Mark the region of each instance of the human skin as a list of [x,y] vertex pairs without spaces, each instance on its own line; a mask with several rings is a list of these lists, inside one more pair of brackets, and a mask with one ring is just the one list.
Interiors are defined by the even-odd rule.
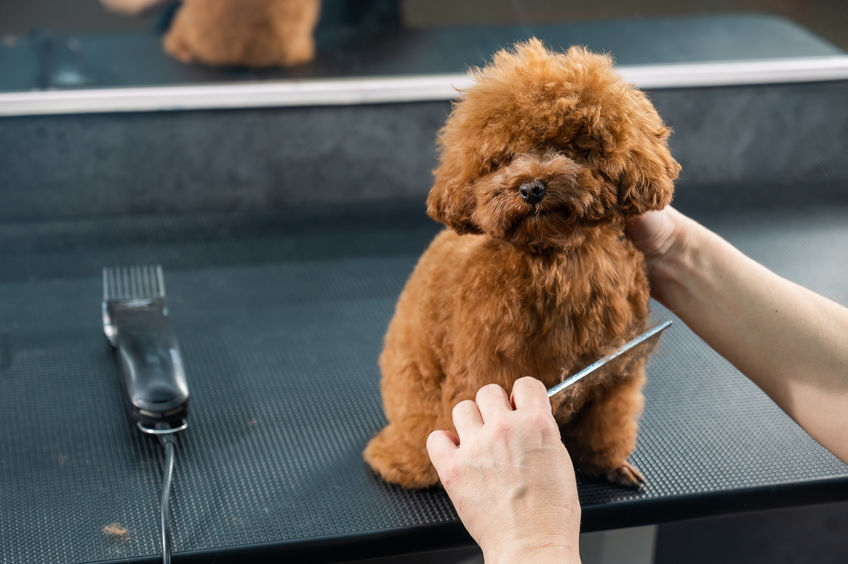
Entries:
[[[848,309],[779,276],[749,258],[714,233],[670,207],[631,218],[626,230],[633,243],[644,253],[653,296],[668,307],[711,346],[744,373],[814,438],[846,463],[848,457]],[[487,562],[578,562],[579,508],[572,464],[555,428],[543,384],[531,378],[522,378],[515,383],[511,405],[499,386],[482,387],[475,402],[467,401],[457,404],[453,416],[459,435],[444,431],[433,431],[427,442],[428,453],[462,521],[482,549]]]
[[427,449],[439,477],[465,527],[482,549],[486,564],[520,562],[549,563],[575,563],[580,561],[578,547],[580,509],[573,466],[553,416],[544,384],[534,378],[524,377],[514,383],[511,399],[497,384],[490,384],[479,389],[475,401],[465,400],[455,406],[451,415],[458,434],[442,430],[432,432],[427,439]]
[[144,12],[168,1],[169,0],[100,0],[103,6],[112,11],[133,16],[138,15]]
[[636,246],[644,253],[653,296],[677,315],[708,344],[750,379],[815,439],[844,461],[848,463],[848,308],[834,302],[779,276],[743,254],[719,236],[671,207],[632,218],[627,225],[627,233]]

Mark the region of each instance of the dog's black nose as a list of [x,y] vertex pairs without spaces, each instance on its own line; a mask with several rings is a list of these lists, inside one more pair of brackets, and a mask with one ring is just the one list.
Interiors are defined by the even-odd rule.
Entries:
[[519,188],[519,192],[522,199],[529,204],[534,205],[540,202],[544,197],[546,193],[546,183],[542,180],[536,180],[521,184]]

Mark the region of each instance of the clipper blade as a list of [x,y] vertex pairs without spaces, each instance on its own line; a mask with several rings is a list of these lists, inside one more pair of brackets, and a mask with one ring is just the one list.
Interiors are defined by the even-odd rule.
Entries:
[[109,267],[103,268],[103,301],[161,298],[165,298],[165,290],[162,269],[160,265],[140,265],[142,266]]
[[115,325],[113,311],[118,304],[136,304],[158,299],[164,301],[165,291],[163,274],[161,265],[139,265],[137,266],[107,267],[103,268],[103,290],[102,317],[104,332],[108,340],[113,346],[117,346],[117,329]]

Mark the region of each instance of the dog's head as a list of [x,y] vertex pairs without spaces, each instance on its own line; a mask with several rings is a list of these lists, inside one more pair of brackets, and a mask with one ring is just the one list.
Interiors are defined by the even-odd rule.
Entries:
[[668,150],[667,139],[670,132],[644,94],[628,84],[612,70],[612,59],[574,46],[565,54],[548,52],[539,40],[532,39],[510,51],[499,51],[488,66],[473,71],[475,82],[460,98],[438,137],[440,161],[428,200],[428,215],[462,233],[482,233],[523,246],[542,248],[566,237],[576,226],[618,221],[627,216],[666,206],[671,200],[674,180],[681,169]]

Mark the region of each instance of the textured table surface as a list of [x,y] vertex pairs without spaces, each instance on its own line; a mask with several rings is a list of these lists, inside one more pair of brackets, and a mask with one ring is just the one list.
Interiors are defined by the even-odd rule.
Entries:
[[[102,265],[160,262],[164,267],[171,315],[183,349],[192,399],[189,429],[179,437],[172,511],[174,549],[195,561],[224,562],[251,552],[263,556],[298,555],[301,560],[343,559],[463,541],[462,532],[446,495],[438,489],[411,493],[379,482],[361,461],[361,448],[383,423],[376,360],[395,299],[421,251],[437,230],[417,203],[245,215],[194,215],[0,224],[0,548],[1,563],[151,560],[158,552],[157,521],[162,458],[158,445],[131,427],[124,413],[118,373],[99,323]],[[743,510],[848,498],[848,468],[806,435],[747,380],[679,322],[668,331],[648,369],[647,401],[638,447],[631,460],[647,475],[648,487],[640,493],[584,480],[579,485],[587,531]],[[848,303],[845,208],[708,217],[707,223],[771,268],[842,303]],[[127,535],[109,537],[102,528],[118,522]],[[674,317],[655,303],[656,319]]]

